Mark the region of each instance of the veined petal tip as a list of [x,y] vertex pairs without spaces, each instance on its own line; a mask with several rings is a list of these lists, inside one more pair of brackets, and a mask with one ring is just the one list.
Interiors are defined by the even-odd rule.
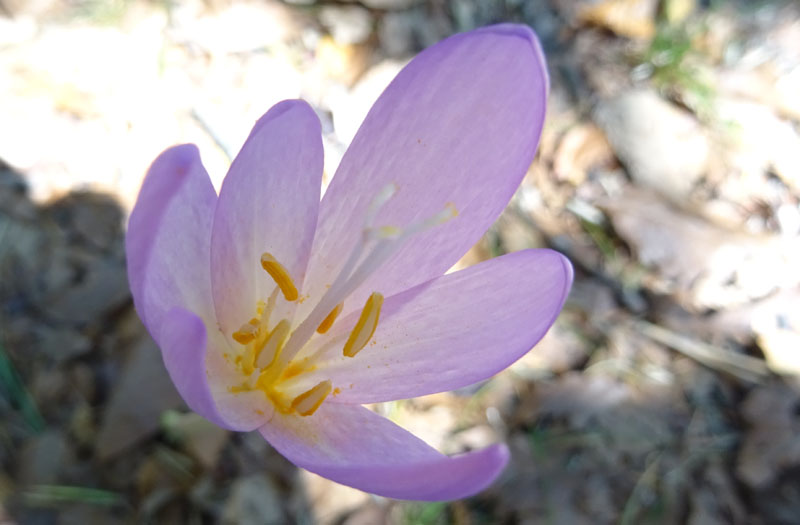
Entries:
[[560,266],[561,272],[561,289],[558,304],[558,310],[556,316],[561,311],[571,289],[574,278],[574,269],[572,263],[566,256],[559,252],[552,250],[548,250],[554,260],[554,265]]
[[257,121],[250,134],[251,137],[257,133],[268,123],[288,113],[295,113],[292,118],[304,118],[309,119],[309,123],[315,127],[315,131],[321,132],[321,124],[316,113],[309,103],[301,99],[286,99],[275,104],[261,117]]
[[500,475],[504,470],[508,463],[511,455],[508,446],[503,442],[499,442],[488,446],[482,449],[468,453],[475,455],[480,458],[484,475],[485,482],[476,492],[483,490],[492,484]]
[[407,499],[422,501],[448,501],[470,497],[482,492],[495,483],[506,467],[510,459],[510,451],[505,443],[499,442],[480,449],[451,457],[454,478],[453,482],[429,493],[419,495]]
[[486,447],[486,454],[492,458],[501,469],[504,468],[510,459],[510,451],[507,445],[503,441]]
[[508,35],[517,36],[531,40],[535,38],[535,34],[531,27],[525,24],[509,23],[501,23],[487,26],[477,29],[478,32],[489,32]]
[[574,269],[572,264],[570,260],[564,255],[559,253],[561,260],[562,265],[564,272],[564,285],[565,291],[564,295],[566,296],[570,289],[574,279]]
[[171,146],[159,154],[152,163],[148,171],[148,176],[163,170],[167,170],[176,175],[185,175],[193,164],[201,162],[199,148],[194,144],[188,143]]
[[551,323],[558,317],[566,301],[571,289],[574,278],[574,270],[570,259],[563,254],[557,251],[549,249],[540,249],[546,256],[546,260],[551,269],[554,279],[558,279],[559,286],[555,288],[554,292],[556,293],[555,298],[558,298],[552,303],[555,307],[554,314]]
[[531,46],[535,57],[540,66],[541,72],[544,82],[545,93],[549,95],[550,87],[550,79],[545,56],[541,42],[535,31],[529,25],[510,23],[503,23],[487,26],[476,30],[476,33],[492,33],[500,35],[513,36],[521,38],[527,41]]

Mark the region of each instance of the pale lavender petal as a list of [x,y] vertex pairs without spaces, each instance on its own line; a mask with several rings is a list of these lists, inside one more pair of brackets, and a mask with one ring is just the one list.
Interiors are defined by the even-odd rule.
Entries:
[[[174,384],[186,403],[191,409],[212,422],[224,428],[240,431],[254,430],[264,424],[272,414],[272,406],[261,392],[232,394],[224,387],[226,378],[232,373],[221,359],[221,349],[212,344],[216,338],[208,338],[206,327],[202,319],[187,310],[176,308],[169,311],[165,316],[162,324],[160,344],[165,365]],[[212,394],[210,383],[216,384],[216,391]]]
[[269,252],[288,270],[299,290],[302,283],[317,220],[323,163],[323,154],[319,119],[307,103],[293,100],[281,102],[272,108],[258,121],[233,164],[223,183],[214,218],[211,253],[211,274],[215,305],[220,328],[228,336],[254,315],[257,301],[267,299],[275,284],[260,264],[261,253]]
[[368,403],[407,398],[460,388],[488,378],[509,366],[534,346],[545,334],[556,318],[564,303],[572,282],[572,267],[565,257],[554,251],[543,249],[521,251],[490,260],[464,270],[449,274],[386,299],[374,338],[362,351],[352,358],[342,356],[343,341],[357,320],[357,313],[335,325],[331,335],[338,344],[332,344],[322,355],[321,361],[313,371],[298,377],[289,389],[301,391],[324,379],[330,379],[341,391],[329,401],[339,403]]
[[321,205],[319,224],[305,289],[312,299],[301,306],[299,313],[311,309],[343,264],[348,252],[361,235],[367,208],[377,194],[390,183],[397,184],[398,191],[377,216],[375,224],[403,227],[441,212],[451,202],[460,213],[455,219],[412,237],[390,261],[352,295],[343,312],[362,307],[368,295],[376,290],[388,296],[443,274],[478,240],[505,207],[533,159],[544,120],[547,78],[541,49],[532,31],[525,26],[502,25],[453,36],[422,52],[403,69],[372,108],[345,155]]
[[385,497],[427,501],[451,500],[470,496],[486,488],[500,473],[508,461],[508,449],[503,445],[494,445],[481,450],[453,457],[443,455],[397,425],[361,406],[340,405],[324,402],[312,416],[304,417],[283,415],[277,412],[271,421],[260,429],[263,436],[284,456],[298,466],[337,482]]
[[136,204],[131,214],[126,237],[126,251],[128,275],[136,309],[152,336],[158,341],[160,325],[166,313],[174,307],[188,308],[210,322],[214,317],[208,261],[210,252],[211,225],[216,199],[216,193],[194,145],[180,145],[166,150],[153,162],[144,181]]

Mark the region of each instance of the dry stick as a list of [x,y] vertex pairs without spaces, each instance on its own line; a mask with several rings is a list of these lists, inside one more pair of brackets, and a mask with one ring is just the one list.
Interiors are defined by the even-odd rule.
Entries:
[[233,161],[234,157],[231,150],[228,146],[226,142],[222,139],[218,133],[216,133],[209,123],[197,109],[191,109],[191,116],[193,119],[212,140],[215,144],[226,157],[229,162]]
[[651,339],[667,346],[685,355],[694,359],[704,365],[727,373],[749,382],[758,383],[770,376],[770,372],[765,362],[759,359],[725,350],[684,336],[662,327],[642,321],[635,321],[633,326],[641,333]]
[[[633,324],[642,334],[691,358],[710,368],[722,371],[748,382],[759,383],[771,375],[768,367],[762,360],[724,350],[702,342],[680,335],[665,328],[642,321],[638,321]],[[586,264],[571,253],[567,253],[571,261],[585,271],[618,293],[622,293],[622,286],[615,278],[604,271]],[[536,230],[536,223],[521,207],[518,199],[513,199],[512,204],[512,210],[517,217]],[[569,252],[562,246],[557,246],[558,251]]]

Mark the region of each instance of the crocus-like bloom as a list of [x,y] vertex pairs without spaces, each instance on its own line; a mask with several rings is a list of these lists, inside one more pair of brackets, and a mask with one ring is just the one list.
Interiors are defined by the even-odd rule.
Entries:
[[475,243],[504,209],[532,161],[543,123],[548,82],[542,53],[534,34],[524,26],[500,25],[454,36],[422,52],[401,71],[370,111],[320,202],[323,153],[318,117],[304,101],[283,101],[258,120],[216,194],[193,144],[166,149],[152,164],[131,217],[126,242],[129,277],[137,312],[160,347],[169,374],[189,407],[215,424],[237,431],[258,430],[270,444],[296,465],[343,484],[390,498],[442,501],[471,495],[489,485],[508,462],[508,449],[501,444],[453,457],[445,456],[390,421],[361,406],[455,389],[481,381],[510,365],[538,342],[556,318],[571,284],[572,268],[564,256],[549,250],[527,250],[502,256],[445,276],[445,272]]

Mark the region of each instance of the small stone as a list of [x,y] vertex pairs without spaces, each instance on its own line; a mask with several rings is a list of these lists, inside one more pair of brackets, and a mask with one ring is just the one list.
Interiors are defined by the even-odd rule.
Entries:
[[258,474],[236,480],[232,488],[231,493],[222,515],[222,523],[226,524],[247,525],[278,525],[286,523],[286,517],[283,512],[280,494],[272,481],[265,474]]
[[45,308],[47,312],[57,319],[76,325],[84,325],[91,322],[100,322],[109,314],[130,300],[130,293],[124,264],[120,261],[105,259],[99,259],[91,262],[85,270],[83,279],[80,283],[50,297],[45,303]]
[[363,42],[368,39],[372,31],[372,18],[368,10],[358,6],[325,6],[320,10],[319,17],[321,22],[328,30],[333,38],[337,43],[346,45],[351,44],[358,44]]
[[159,431],[161,413],[169,409],[173,409],[182,405],[182,401],[171,381],[164,366],[160,352],[152,340],[146,337],[132,351],[119,380],[115,383],[112,396],[107,405],[96,444],[95,455],[102,461],[108,460],[121,453],[134,444]]
[[678,203],[684,203],[698,180],[706,171],[710,153],[709,140],[697,121],[689,114],[664,100],[651,90],[636,90],[599,103],[594,115],[597,124],[603,129],[617,156],[627,169],[634,182],[642,186],[651,188]]
[[119,203],[109,195],[99,193],[79,192],[73,192],[53,204],[47,210],[58,224],[62,227],[70,238],[92,248],[107,252],[114,248],[114,242],[122,239],[123,214]]

